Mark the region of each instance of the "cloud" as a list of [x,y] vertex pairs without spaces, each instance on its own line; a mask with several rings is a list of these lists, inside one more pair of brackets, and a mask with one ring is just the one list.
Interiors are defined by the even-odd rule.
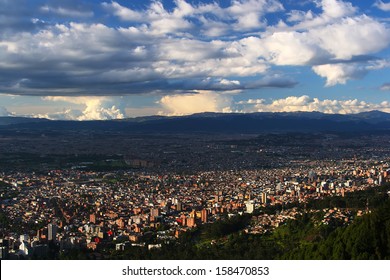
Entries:
[[277,32],[268,37],[263,40],[264,56],[272,63],[278,65],[308,65],[313,60],[317,59],[322,56],[323,58],[328,54],[324,52],[309,35],[308,33],[304,33],[292,31],[293,32]]
[[[160,34],[171,33],[180,30],[191,31],[196,21],[201,18],[202,27],[200,26],[201,32],[211,35],[216,34],[220,35],[225,33],[230,28],[243,31],[255,29],[266,26],[262,21],[263,14],[281,11],[284,9],[282,4],[278,1],[274,0],[232,0],[230,6],[223,8],[219,5],[215,3],[207,3],[191,4],[183,0],[174,0],[175,8],[171,11],[167,11],[161,2],[156,1],[151,3],[147,9],[142,11],[138,11],[125,7],[114,1],[110,2],[103,2],[102,5],[105,9],[124,21],[141,22],[148,24],[153,32]],[[218,32],[209,32],[208,29],[211,23],[223,23],[224,28],[220,28]],[[199,32],[194,29],[193,32]]]
[[55,14],[60,16],[69,17],[80,18],[91,17],[95,14],[91,11],[84,11],[78,10],[62,7],[54,7],[47,5],[45,5],[41,7],[40,10],[45,13]]
[[112,98],[102,97],[72,97],[52,96],[43,97],[45,101],[61,102],[65,102],[73,104],[83,105],[85,110],[77,110],[68,108],[63,110],[62,112],[46,114],[40,114],[36,116],[51,119],[81,120],[98,120],[117,119],[121,119],[125,117],[125,116],[121,109],[117,108],[114,103],[119,104],[118,100],[113,100]]
[[356,99],[350,100],[333,100],[327,99],[321,100],[317,98],[311,98],[306,95],[301,96],[291,96],[286,98],[274,100],[268,103],[263,99],[252,99],[245,101],[238,102],[236,106],[241,107],[239,112],[297,112],[295,111],[311,112],[316,111],[331,114],[353,114],[367,111],[378,110],[386,112],[390,112],[390,102],[386,101],[378,104],[364,101],[360,101]]
[[321,6],[323,10],[323,13],[324,17],[335,18],[339,18],[352,15],[358,10],[350,3],[338,0],[322,0],[321,2]]
[[345,84],[348,80],[353,79],[357,80],[363,78],[367,72],[367,69],[363,68],[358,65],[354,64],[328,64],[326,65],[321,65],[313,67],[314,72],[320,76],[326,78],[326,86],[333,86],[337,84]]
[[313,19],[314,17],[314,15],[312,11],[310,10],[306,12],[306,11],[293,10],[287,13],[288,16],[287,21],[290,22],[300,22],[309,21]]
[[387,11],[390,11],[390,2],[388,3],[386,3],[380,0],[379,0],[375,2],[374,6],[381,10],[389,12]]
[[195,94],[179,95],[170,95],[162,97],[159,103],[163,109],[158,113],[161,115],[177,116],[205,112],[229,112],[232,101],[232,97],[212,92],[207,91],[203,91]]
[[352,18],[354,17],[358,9],[351,4],[351,3],[338,0],[320,0],[318,1],[314,1],[317,5],[323,12],[319,14],[315,14],[310,10],[306,12],[300,11],[295,10],[290,16],[287,20],[292,20],[292,22],[296,22],[296,24],[292,26],[292,30],[305,30],[325,26],[349,17]]
[[216,78],[210,77],[203,79],[193,79],[172,81],[171,84],[164,86],[167,90],[171,89],[172,91],[179,88],[186,92],[190,92],[202,90],[211,91],[217,91],[225,93],[228,93],[232,91],[239,91],[251,89],[274,88],[290,88],[295,87],[298,83],[293,79],[287,76],[282,75],[278,74],[266,75],[261,78],[254,80],[246,81],[232,80],[224,78]]
[[112,1],[111,3],[105,2],[102,3],[102,6],[116,16],[123,20],[128,21],[139,21],[143,20],[143,16],[142,13],[133,10],[120,5],[119,3]]
[[231,44],[220,41],[205,42],[197,40],[174,38],[167,38],[155,40],[153,36],[133,27],[126,29],[114,29],[101,24],[87,24],[71,23],[68,25],[58,25],[35,34],[17,34],[11,39],[0,43],[1,52],[0,73],[4,79],[3,84],[0,77],[0,91],[6,91],[17,94],[36,95],[89,95],[106,94],[111,91],[120,94],[126,94],[139,93],[140,90],[151,91],[162,86],[157,81],[166,81],[170,79],[213,76],[224,77],[231,75],[245,76],[262,73],[268,68],[262,60],[253,58],[246,50],[229,53],[227,49]]
[[172,13],[166,11],[162,3],[156,1],[152,2],[146,11],[136,11],[123,6],[116,2],[112,1],[111,3],[103,2],[102,6],[124,21],[138,22],[148,24],[148,29],[151,33],[160,35],[164,34],[173,33],[180,31],[184,31],[192,28],[193,26],[190,22],[184,18],[188,14],[188,10],[192,10],[192,6],[184,1],[176,1],[176,7]]
[[362,79],[367,72],[382,68],[373,66],[383,60],[369,56],[387,48],[390,43],[390,32],[386,25],[365,15],[355,16],[357,9],[350,4],[340,1],[330,0],[318,2],[324,11],[321,15],[315,15],[311,12],[293,11],[289,14],[288,21],[297,22],[294,26],[289,26],[283,23],[271,29],[269,33],[255,43],[265,59],[275,65],[294,65],[298,66],[302,65],[312,66],[313,71],[320,76],[327,79],[326,86],[333,86],[337,84],[344,84],[351,79]]
[[313,30],[310,31],[310,35],[317,41],[317,44],[327,51],[337,59],[350,59],[354,56],[375,53],[387,47],[390,42],[390,34],[385,25],[365,15],[357,17],[342,19],[340,22],[331,24],[324,27]]
[[328,24],[324,24],[310,28],[295,27],[289,28],[282,27],[277,29],[272,33],[257,42],[258,47],[263,49],[263,55],[269,61],[277,65],[311,65],[320,63],[325,64],[339,59],[350,60],[357,56],[372,54],[376,53],[388,47],[390,43],[390,33],[388,28],[384,24],[364,15],[351,18],[343,18]]
[[284,10],[283,6],[280,2],[276,1],[258,0],[233,0],[231,6],[225,9],[226,13],[236,20],[235,27],[237,29],[249,30],[256,28],[263,27],[264,23],[261,22],[260,17],[266,13],[270,13]]
[[328,87],[333,86],[339,84],[345,84],[349,80],[359,80],[363,78],[369,71],[373,70],[377,70],[389,67],[389,62],[386,60],[370,60],[364,57],[362,58],[365,63],[359,63],[359,59],[357,56],[356,61],[358,62],[350,62],[346,63],[340,62],[335,62],[335,64],[331,64],[317,65],[312,67],[313,71],[318,75],[322,77],[326,78],[326,86]]
[[31,5],[28,0],[0,0],[0,39],[5,38],[12,35],[16,32],[33,32],[40,28],[46,27],[41,21],[36,21],[32,20],[37,16],[34,13],[34,9],[31,9]]

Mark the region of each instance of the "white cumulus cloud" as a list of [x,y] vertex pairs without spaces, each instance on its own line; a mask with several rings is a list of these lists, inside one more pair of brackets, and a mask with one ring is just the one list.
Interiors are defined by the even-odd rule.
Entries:
[[206,91],[202,91],[194,94],[178,95],[170,95],[162,97],[159,103],[162,107],[164,109],[158,113],[161,115],[177,116],[205,112],[230,112],[230,106],[232,102],[232,98],[229,96],[219,94],[214,92]]
[[329,64],[325,65],[314,66],[313,69],[316,74],[322,77],[326,78],[326,86],[333,86],[337,84],[346,84],[347,80],[354,79],[360,79],[367,73],[366,69],[354,64]]
[[49,96],[44,98],[44,100],[56,102],[60,101],[84,106],[84,110],[66,109],[61,112],[48,114],[44,115],[39,115],[39,117],[45,117],[51,119],[57,119],[80,120],[98,120],[117,119],[121,119],[125,117],[124,113],[112,103],[118,103],[118,101],[115,102],[112,98],[104,97],[75,97],[53,96]]
[[342,1],[340,0],[322,0],[321,3],[322,8],[324,13],[324,16],[332,18],[339,18],[352,15],[355,14],[356,10],[357,10],[351,3]]
[[371,54],[379,51],[387,47],[390,42],[390,32],[385,25],[367,16],[363,15],[363,16],[342,19],[340,22],[330,24],[320,28],[314,29],[309,31],[311,37],[317,42],[318,46],[322,47],[337,59],[350,59],[354,56]]
[[378,110],[386,112],[390,112],[390,102],[386,101],[379,103],[372,103],[355,99],[349,100],[336,100],[326,99],[322,100],[318,98],[312,98],[306,95],[301,96],[291,96],[286,98],[278,99],[268,102],[266,100],[262,99],[243,101],[239,102],[237,106],[241,107],[240,112],[294,112],[298,111],[307,112],[311,112],[315,111],[332,114],[353,114],[367,111]]

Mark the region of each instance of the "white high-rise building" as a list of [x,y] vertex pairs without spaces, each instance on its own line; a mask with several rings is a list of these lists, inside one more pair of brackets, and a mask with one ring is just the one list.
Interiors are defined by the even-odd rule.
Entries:
[[254,201],[248,201],[244,204],[246,205],[246,210],[245,212],[250,214],[254,212],[255,206],[255,205]]
[[29,242],[29,238],[28,234],[22,234],[21,236],[20,234],[19,240],[22,244],[25,240],[25,242]]
[[48,241],[56,241],[57,226],[54,224],[50,224],[52,223],[48,224]]

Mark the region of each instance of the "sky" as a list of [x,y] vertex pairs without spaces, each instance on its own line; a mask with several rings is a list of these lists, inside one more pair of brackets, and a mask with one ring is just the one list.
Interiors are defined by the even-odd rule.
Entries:
[[68,0],[0,0],[0,116],[21,116],[71,120],[114,119],[152,115],[176,116],[204,112],[271,112],[314,111],[345,114],[376,110],[390,112],[390,2],[378,0],[301,0],[132,0],[100,1]]

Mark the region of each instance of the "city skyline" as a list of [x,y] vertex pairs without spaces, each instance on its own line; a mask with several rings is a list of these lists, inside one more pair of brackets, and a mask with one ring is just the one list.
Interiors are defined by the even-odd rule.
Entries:
[[389,21],[390,3],[383,1],[342,1],[338,0],[288,1],[265,0],[199,1],[50,1],[0,0],[0,116],[22,116],[80,120],[122,118],[147,115],[184,115],[202,112],[320,111],[326,113],[354,113],[373,110],[390,112],[389,91],[390,42]]

